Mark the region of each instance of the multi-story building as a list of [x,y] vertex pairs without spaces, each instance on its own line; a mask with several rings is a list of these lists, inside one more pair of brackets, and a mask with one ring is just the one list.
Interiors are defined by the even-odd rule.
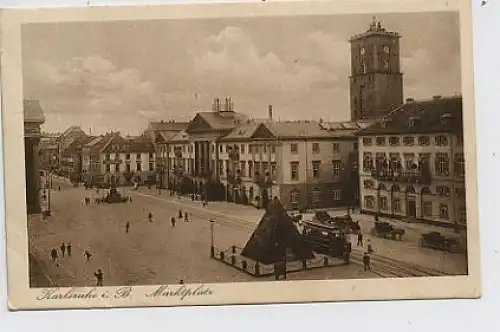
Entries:
[[40,197],[41,180],[40,175],[39,144],[41,136],[40,126],[46,121],[40,103],[36,100],[24,100],[24,134],[25,156],[25,172],[26,194],[26,205],[28,214],[37,213],[41,212]]
[[168,179],[168,187],[186,194],[196,192],[195,184],[193,180],[194,175],[194,164],[195,160],[194,155],[194,142],[191,142],[188,134],[184,131],[180,131],[168,140],[168,151],[167,149],[168,157],[167,164],[169,168],[168,171],[169,178]]
[[152,184],[156,183],[155,159],[155,152],[153,144],[149,139],[143,137],[135,138],[123,138],[118,131],[97,138],[83,147],[83,171],[86,182],[97,183],[104,183],[120,185],[129,185],[134,183],[145,184]]
[[64,176],[69,177],[74,171],[71,149],[70,148],[74,143],[78,141],[84,140],[89,136],[78,126],[71,126],[66,130],[57,138],[58,150],[58,158],[60,171]]
[[55,139],[51,138],[46,138],[42,137],[39,146],[40,168],[47,170],[54,170],[58,168],[59,162],[59,150],[58,145]]
[[463,144],[462,99],[458,96],[447,98],[437,96],[430,100],[415,101],[411,99],[372,125],[358,132],[359,158],[362,162],[360,168],[361,210],[367,213],[397,217],[404,217],[439,223],[456,223],[466,225],[465,186],[465,165]]
[[155,147],[156,161],[157,183],[160,188],[164,188],[170,176],[170,170],[171,166],[168,162],[168,156],[169,146],[168,141],[178,133],[184,130],[188,127],[189,123],[185,122],[167,121],[169,122],[161,121],[159,122],[151,122],[145,131],[143,136],[148,137],[151,139]]
[[196,192],[202,194],[208,199],[222,199],[225,195],[221,188],[216,167],[218,164],[220,148],[219,139],[228,134],[235,128],[249,120],[245,114],[237,113],[234,109],[234,103],[230,98],[226,98],[223,104],[218,98],[215,98],[212,107],[212,112],[200,112],[196,114],[185,131],[189,136],[194,148],[194,165],[192,175]]
[[324,125],[317,122],[276,122],[272,120],[272,108],[270,107],[268,120],[258,121],[250,121],[237,127],[230,133],[220,139],[217,174],[224,186],[227,200],[245,203],[250,203],[265,207],[273,196],[279,197],[286,209],[319,208],[354,205],[357,199],[357,154],[355,153],[357,142],[354,132],[360,128],[355,124]]

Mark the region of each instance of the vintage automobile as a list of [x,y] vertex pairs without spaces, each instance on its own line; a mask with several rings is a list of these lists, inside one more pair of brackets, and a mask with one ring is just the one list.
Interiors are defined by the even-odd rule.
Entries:
[[359,225],[354,221],[350,215],[338,216],[331,216],[327,211],[321,210],[315,212],[313,217],[313,221],[316,221],[320,223],[327,224],[332,224],[338,228],[343,230],[346,232],[352,232],[357,233],[359,230]]
[[348,263],[350,259],[351,245],[344,231],[335,226],[321,223],[314,221],[304,221],[302,235],[303,241],[310,245],[313,251],[341,259]]
[[405,235],[405,230],[401,228],[396,228],[395,226],[388,222],[382,221],[377,221],[372,229],[372,234],[379,237],[387,238],[395,240],[398,239],[398,240],[402,240],[404,235]]
[[421,233],[421,237],[419,241],[419,245],[423,247],[431,248],[444,251],[447,251],[451,253],[458,253],[463,252],[464,248],[459,239],[454,237],[449,237],[445,236],[438,232],[435,231],[422,234]]
[[102,197],[102,202],[105,203],[111,204],[114,203],[123,203],[129,201],[128,197],[124,196],[123,196],[118,192],[116,188],[111,188],[108,194],[103,198]]

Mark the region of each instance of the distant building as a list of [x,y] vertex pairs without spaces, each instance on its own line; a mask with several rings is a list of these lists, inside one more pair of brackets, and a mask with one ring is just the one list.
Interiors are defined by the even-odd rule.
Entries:
[[401,36],[397,33],[388,31],[374,18],[367,31],[351,37],[351,64],[350,89],[351,119],[354,121],[377,118],[385,115],[403,103],[403,79],[400,64],[400,47],[399,40]]
[[56,170],[59,166],[59,147],[55,138],[42,138],[39,145],[40,168],[46,170]]
[[124,138],[117,132],[112,132],[94,139],[83,147],[82,165],[84,180],[91,183],[103,183],[121,185],[130,185],[134,183],[145,184],[153,184],[156,182],[155,161],[155,153],[154,146],[150,139],[144,137]]
[[39,146],[41,135],[40,126],[46,121],[39,101],[35,100],[23,100],[24,116],[24,134],[25,156],[25,169],[26,191],[26,205],[28,214],[37,213],[41,213],[40,198],[40,192],[41,184],[40,171]]
[[465,164],[463,144],[462,97],[444,98],[437,96],[430,100],[415,101],[411,99],[376,122],[376,123],[358,132],[359,158],[362,162],[360,168],[361,208],[363,212],[394,217],[404,217],[439,223],[455,223],[466,225],[465,180]]
[[168,162],[168,140],[175,136],[178,133],[184,130],[188,127],[189,123],[183,122],[168,121],[168,122],[161,121],[159,122],[151,122],[148,127],[144,132],[143,136],[147,137],[152,140],[155,149],[156,159],[157,184],[163,189],[166,185],[167,179],[170,179],[170,171],[171,166]]
[[59,151],[58,156],[60,172],[65,176],[68,177],[74,172],[74,163],[72,159],[71,160],[72,150],[68,151],[75,141],[84,140],[89,136],[78,126],[72,126],[67,129],[57,138],[57,142]]

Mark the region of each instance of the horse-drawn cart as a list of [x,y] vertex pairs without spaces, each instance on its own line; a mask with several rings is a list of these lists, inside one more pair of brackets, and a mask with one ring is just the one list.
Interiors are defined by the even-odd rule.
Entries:
[[397,240],[398,240],[402,241],[405,234],[405,230],[404,229],[395,227],[395,226],[388,222],[381,221],[377,221],[372,229],[372,235],[388,239]]

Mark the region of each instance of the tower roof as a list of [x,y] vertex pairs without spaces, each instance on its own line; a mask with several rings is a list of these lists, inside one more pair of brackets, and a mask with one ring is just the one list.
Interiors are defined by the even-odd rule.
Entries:
[[375,16],[373,18],[372,16],[372,21],[369,26],[369,27],[366,31],[362,33],[356,34],[349,39],[351,42],[355,40],[361,39],[370,36],[386,36],[396,38],[401,38],[401,36],[396,32],[391,32],[386,30],[382,25],[380,20],[377,20]]

